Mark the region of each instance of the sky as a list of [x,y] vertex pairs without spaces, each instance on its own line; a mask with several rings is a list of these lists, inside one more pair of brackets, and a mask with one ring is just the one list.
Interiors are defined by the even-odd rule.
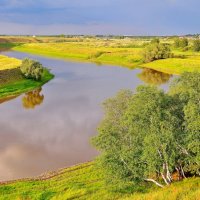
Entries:
[[178,35],[192,33],[200,33],[200,14],[199,10],[200,4],[200,0],[0,0],[0,34],[28,34],[32,35],[43,34],[47,35],[58,34],[104,34],[127,35]]

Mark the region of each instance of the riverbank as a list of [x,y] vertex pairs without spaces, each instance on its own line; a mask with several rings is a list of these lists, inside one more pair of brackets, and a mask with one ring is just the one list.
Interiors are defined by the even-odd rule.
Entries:
[[100,198],[103,199],[136,200],[148,199],[155,200],[173,200],[177,199],[184,200],[195,199],[197,200],[200,194],[200,178],[194,178],[188,179],[184,181],[175,183],[170,186],[163,189],[156,188],[150,184],[144,184],[140,186],[134,186],[130,183],[125,185],[121,185],[121,187],[117,189],[116,185],[112,184],[105,183],[102,169],[100,169],[96,166],[94,162],[89,162],[83,164],[59,170],[60,171],[46,173],[38,177],[32,179],[28,179],[20,180],[4,183],[0,185],[0,199],[30,199],[34,200],[43,199],[57,199],[61,200],[68,199],[77,199],[81,200],[88,199],[92,199],[96,200]]
[[0,98],[2,103],[3,101],[2,99],[13,97],[23,93],[26,92],[30,91],[42,86],[43,85],[49,81],[55,76],[48,71],[50,70],[45,69],[43,73],[41,81],[37,81],[29,79],[25,79],[22,75],[18,67],[21,63],[21,61],[17,59],[4,56],[0,55]]
[[[23,43],[14,45],[4,44],[5,45],[10,46],[12,50],[14,50],[32,54],[50,57],[85,62],[94,62],[100,65],[105,64],[116,65],[131,68],[139,67],[153,69],[162,72],[170,74],[180,74],[184,72],[200,71],[200,53],[198,52],[186,51],[184,52],[180,50],[174,49],[172,51],[174,58],[160,60],[152,62],[145,64],[142,61],[142,53],[145,45],[145,41],[135,40],[107,40],[109,41],[91,39],[86,41],[86,39],[82,41],[64,42],[54,43],[56,42],[40,43]],[[164,41],[169,43],[171,41]]]

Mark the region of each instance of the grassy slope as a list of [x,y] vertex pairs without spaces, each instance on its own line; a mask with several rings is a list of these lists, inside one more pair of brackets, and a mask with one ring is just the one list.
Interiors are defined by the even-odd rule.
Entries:
[[138,187],[134,187],[130,184],[128,184],[119,190],[113,190],[114,185],[108,185],[104,183],[103,179],[102,170],[97,168],[93,163],[85,163],[80,165],[60,170],[56,173],[50,173],[34,179],[17,181],[12,183],[8,183],[0,186],[0,199],[30,199],[32,200],[37,199],[37,200],[41,199],[48,200],[46,199],[63,200],[69,199],[90,200],[109,199],[132,200],[130,199],[139,200],[143,200],[147,199],[156,200],[173,200],[177,199],[182,200],[197,200],[200,195],[200,178],[193,179],[189,179],[180,183],[176,183],[171,186],[164,189],[160,189],[156,187],[150,187],[150,185],[145,185]]
[[185,55],[184,59],[179,58],[175,58],[156,61],[146,64],[142,64],[141,57],[142,59],[142,47],[138,48],[138,46],[144,43],[144,41],[130,40],[109,40],[111,41],[98,40],[92,39],[94,40],[83,40],[83,42],[79,42],[45,43],[32,43],[22,44],[12,48],[19,51],[26,52],[46,56],[56,57],[57,58],[77,60],[82,61],[102,63],[114,65],[119,65],[127,67],[132,68],[139,66],[153,69],[167,73],[175,74],[179,74],[185,71],[200,71],[200,53],[189,52],[182,52],[178,50],[173,50],[174,55]]

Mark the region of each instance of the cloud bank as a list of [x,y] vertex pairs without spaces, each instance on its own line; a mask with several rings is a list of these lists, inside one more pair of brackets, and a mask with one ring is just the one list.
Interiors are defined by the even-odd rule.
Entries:
[[0,34],[72,34],[121,34],[144,35],[157,35],[176,34],[195,33],[200,32],[199,27],[200,23],[198,19],[200,16],[199,10],[200,2],[197,0],[185,0],[184,2],[179,0],[127,0],[83,0],[59,0],[55,1],[47,0],[2,0],[0,3],[0,23],[1,27]]

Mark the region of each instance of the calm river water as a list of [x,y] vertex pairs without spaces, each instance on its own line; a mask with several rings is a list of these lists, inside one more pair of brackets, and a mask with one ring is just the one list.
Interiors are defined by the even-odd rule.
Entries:
[[[96,150],[90,145],[90,138],[97,133],[96,129],[102,117],[103,113],[101,105],[106,98],[114,96],[120,89],[129,89],[134,90],[139,85],[144,83],[137,76],[142,71],[138,69],[130,70],[125,68],[108,66],[98,66],[94,64],[72,62],[55,59],[41,57],[17,52],[5,52],[2,54],[21,59],[27,57],[38,60],[45,66],[50,68],[55,77],[52,81],[43,86],[41,90],[19,96],[16,98],[0,104],[0,181],[8,180],[38,175],[49,170],[54,170],[87,161],[92,160],[97,154]],[[167,83],[161,86],[167,88]]]

